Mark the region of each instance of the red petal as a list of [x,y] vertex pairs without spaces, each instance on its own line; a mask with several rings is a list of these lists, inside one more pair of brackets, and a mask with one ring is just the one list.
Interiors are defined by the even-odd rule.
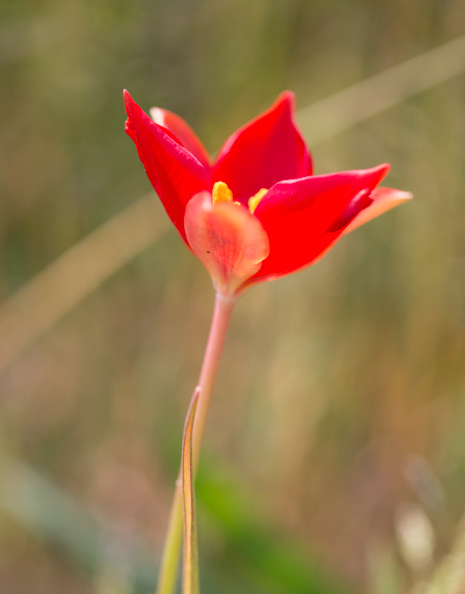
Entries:
[[242,284],[260,269],[262,261],[269,255],[269,244],[267,236],[259,220],[241,205],[224,202],[213,205],[210,192],[201,192],[189,201],[186,209],[185,220],[185,230],[190,247],[194,253],[203,263],[210,272],[216,290],[224,295],[233,295],[239,293]]
[[345,229],[343,233],[347,233],[368,222],[374,218],[414,197],[411,193],[391,188],[383,187],[374,189],[371,195],[373,202],[371,205],[359,213]]
[[261,281],[293,272],[312,263],[337,240],[347,226],[360,212],[371,204],[370,194],[390,168],[387,164],[368,170],[357,170],[318,176],[278,183],[265,195],[255,210],[255,215],[261,222],[268,235],[270,244],[270,254],[254,277],[251,282]]
[[302,136],[293,119],[294,105],[294,95],[290,92],[283,92],[270,109],[232,135],[222,147],[213,166],[212,181],[224,181],[233,192],[234,199],[246,204],[248,199],[262,188],[270,188],[278,181],[303,177],[311,174],[312,170],[311,158]]
[[158,107],[150,108],[150,116],[155,123],[169,131],[179,142],[186,149],[193,155],[206,167],[210,167],[210,158],[205,148],[200,140],[189,125],[181,117],[170,111]]
[[184,228],[184,215],[186,204],[193,195],[204,189],[211,189],[209,172],[192,153],[182,146],[168,133],[151,119],[132,99],[126,90],[124,94],[128,118],[126,122],[125,130],[135,143],[141,160],[151,182],[162,202],[170,218],[185,241],[186,239]]

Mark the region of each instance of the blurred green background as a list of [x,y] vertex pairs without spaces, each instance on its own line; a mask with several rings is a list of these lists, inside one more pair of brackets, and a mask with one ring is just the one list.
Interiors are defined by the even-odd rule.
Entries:
[[[395,105],[367,119],[330,135],[331,123],[305,108],[373,75],[465,34],[464,0],[258,0],[10,1],[0,0],[1,129],[0,134],[1,249],[0,362],[0,592],[10,594],[122,594],[151,593],[179,459],[183,419],[197,377],[212,310],[213,294],[208,274],[183,246],[154,197],[140,199],[151,189],[131,141],[124,133],[123,87],[146,111],[155,104],[177,112],[190,122],[213,154],[232,131],[270,105],[283,88],[296,91],[299,120],[314,157],[316,174],[392,163],[387,185],[414,192],[416,199],[346,237],[317,265],[294,276],[254,288],[241,299],[235,311],[209,419],[199,479],[201,570],[204,593],[317,594],[418,592],[456,544],[458,525],[465,508],[465,76],[464,48],[456,76],[415,94],[404,79]],[[392,89],[375,84],[360,100],[367,109]],[[71,249],[91,233],[100,240],[85,253]],[[126,214],[137,203],[143,208],[132,226]],[[447,71],[450,60],[442,57],[438,72]],[[80,292],[80,283],[94,273],[93,281]],[[104,231],[117,220],[117,235]],[[41,285],[39,273],[52,270]],[[59,269],[52,263],[64,253]],[[341,97],[339,113],[348,109]]]

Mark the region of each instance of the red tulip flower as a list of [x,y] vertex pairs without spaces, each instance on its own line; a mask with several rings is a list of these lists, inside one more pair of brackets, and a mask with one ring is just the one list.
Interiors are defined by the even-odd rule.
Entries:
[[203,263],[211,274],[216,291],[225,296],[237,296],[252,284],[286,275],[316,262],[342,235],[411,197],[409,193],[377,186],[390,170],[386,163],[370,169],[339,172],[326,175],[313,175],[311,155],[294,120],[294,95],[289,91],[282,93],[268,110],[237,131],[226,141],[213,163],[197,136],[182,118],[166,110],[154,108],[150,118],[125,91],[127,118],[125,130],[134,141],[149,178],[173,223],[187,246]]
[[126,131],[134,141],[149,178],[173,223],[187,246],[203,263],[210,272],[216,291],[215,309],[202,367],[191,407],[192,412],[186,427],[187,457],[190,472],[182,472],[176,486],[160,570],[157,594],[174,594],[184,514],[184,591],[196,591],[197,569],[193,506],[193,477],[197,463],[209,404],[231,313],[237,296],[252,284],[286,275],[316,262],[345,233],[411,197],[409,193],[378,186],[389,170],[386,164],[374,168],[314,176],[310,154],[294,120],[294,95],[285,91],[267,111],[234,133],[225,143],[213,163],[195,133],[179,116],[157,107],[151,111],[151,118],[125,93],[127,116]]

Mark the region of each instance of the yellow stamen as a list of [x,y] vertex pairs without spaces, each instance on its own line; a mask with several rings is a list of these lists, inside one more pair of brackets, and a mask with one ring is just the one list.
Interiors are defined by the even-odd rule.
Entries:
[[220,202],[233,202],[233,196],[232,192],[226,184],[222,181],[214,182],[212,193],[213,204]]
[[254,213],[255,210],[261,200],[268,191],[268,189],[262,188],[253,196],[248,200],[248,206],[251,213]]
[[[212,191],[212,200],[213,204],[224,202],[228,202],[236,205],[240,205],[240,203],[233,200],[233,194],[227,184],[221,181],[219,181],[214,183]],[[253,196],[248,200],[248,206],[251,213],[255,213],[254,212],[260,201],[269,190],[262,188]]]

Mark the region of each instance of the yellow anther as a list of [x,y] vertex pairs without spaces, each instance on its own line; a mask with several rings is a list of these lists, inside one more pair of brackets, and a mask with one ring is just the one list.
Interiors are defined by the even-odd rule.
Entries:
[[219,181],[214,183],[212,193],[213,204],[220,202],[233,202],[233,196],[232,192],[227,185],[227,184],[221,181]]
[[254,213],[255,210],[261,200],[268,191],[268,189],[262,188],[253,196],[248,200],[248,206],[251,213]]

